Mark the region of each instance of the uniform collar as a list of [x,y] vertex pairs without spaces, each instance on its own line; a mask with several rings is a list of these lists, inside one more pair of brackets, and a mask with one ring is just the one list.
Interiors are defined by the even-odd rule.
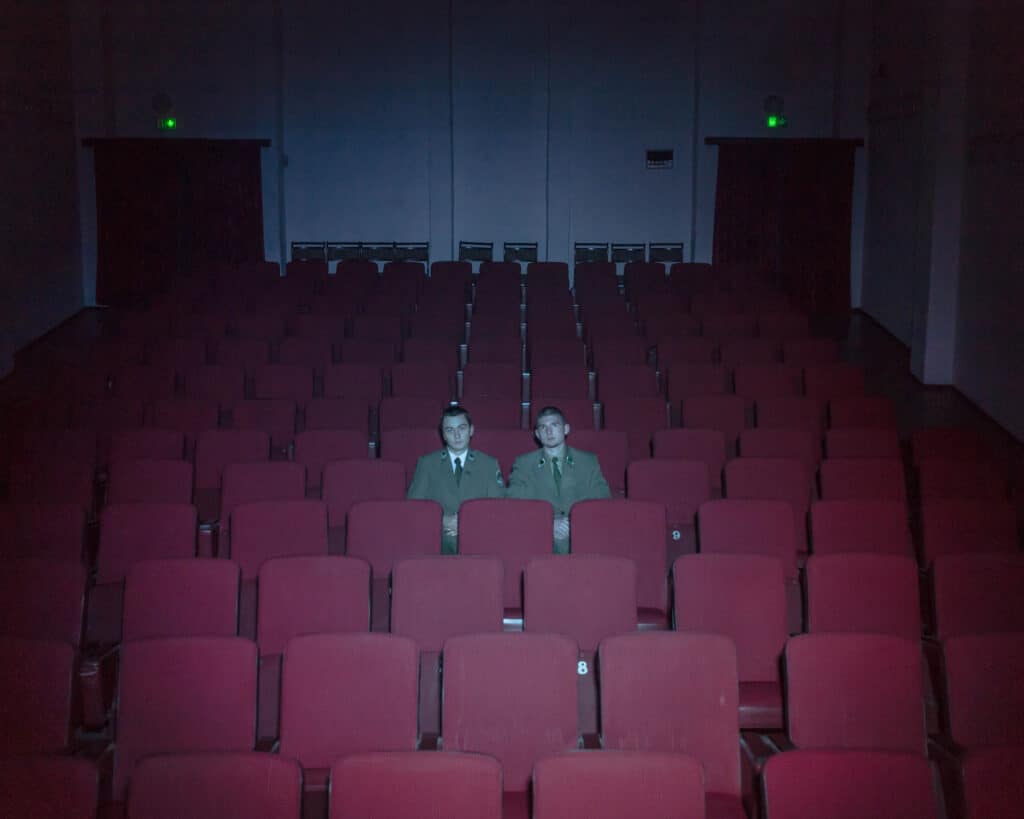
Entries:
[[[462,455],[458,456],[464,459],[463,464],[465,465],[471,462],[475,459],[475,452],[471,449],[467,449]],[[450,462],[453,457],[448,448],[446,446],[439,451],[439,456],[442,461],[446,459]]]
[[[574,466],[574,459],[573,450],[567,445],[565,445],[564,463],[570,467]],[[543,466],[548,463],[548,459],[542,447],[539,451],[538,468]]]

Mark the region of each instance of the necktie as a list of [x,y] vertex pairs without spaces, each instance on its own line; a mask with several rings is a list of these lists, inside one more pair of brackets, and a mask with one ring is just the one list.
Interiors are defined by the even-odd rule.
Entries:
[[556,456],[552,458],[552,467],[553,475],[556,491],[560,493],[560,490],[562,474],[559,463],[559,458]]
[[462,460],[461,457],[456,457],[454,460],[454,470],[455,478],[457,485],[461,483],[463,472]]

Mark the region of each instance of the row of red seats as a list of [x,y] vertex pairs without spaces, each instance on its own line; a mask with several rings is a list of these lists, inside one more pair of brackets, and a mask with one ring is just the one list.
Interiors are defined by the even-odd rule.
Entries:
[[[103,594],[118,596],[119,633],[105,636],[109,642],[155,637],[241,634],[258,640],[262,654],[280,654],[288,638],[302,633],[368,631],[373,623],[389,625],[391,632],[415,636],[423,651],[438,651],[446,635],[501,629],[509,598],[503,561],[483,556],[397,558],[385,568],[391,595],[382,602],[391,609],[371,616],[371,561],[380,558],[356,547],[347,557],[312,554],[280,558],[272,548],[261,554],[239,547],[231,560],[201,560],[184,550],[172,557],[147,558],[159,549],[112,556],[89,593],[92,609]],[[1018,593],[1024,582],[1024,562],[1019,554],[985,553],[938,556],[929,571],[927,594],[919,601],[916,563],[902,555],[853,554],[813,555],[807,561],[805,591],[807,632],[876,632],[918,640],[922,631],[922,611],[927,612],[927,632],[940,641],[958,635],[1023,630],[1024,608]],[[778,701],[778,658],[787,635],[784,567],[777,557],[708,553],[678,557],[672,569],[672,620],[676,629],[724,633],[736,643],[742,684],[774,685]],[[522,587],[524,630],[569,634],[591,655],[603,637],[637,630],[637,563],[627,557],[528,557],[514,579],[516,604]],[[78,646],[82,643],[86,576],[79,563],[34,559],[10,560],[2,584],[0,634],[31,639],[59,639]],[[741,691],[741,723],[744,728],[777,729],[782,713],[766,691]],[[758,707],[752,708],[745,694],[757,695]],[[504,619],[506,630],[517,625]]]
[[[604,749],[688,753],[704,766],[706,816],[743,817],[736,658],[730,639],[709,634],[651,633],[605,638],[598,648],[600,743]],[[442,741],[446,750],[489,754],[502,764],[505,816],[527,816],[534,766],[541,757],[578,747],[578,648],[574,640],[558,635],[481,634],[450,637],[443,646]],[[334,761],[349,754],[386,750],[414,750],[421,739],[417,723],[418,653],[414,640],[394,635],[317,635],[294,637],[284,650],[279,755],[296,760],[303,767],[305,800],[324,802]],[[122,645],[119,715],[114,753],[113,800],[124,800],[141,760],[152,754],[197,751],[252,751],[258,683],[256,645],[238,637],[148,639]],[[914,641],[885,635],[817,634],[791,638],[785,647],[787,739],[798,750],[882,750],[926,760],[927,740],[923,715],[920,651]],[[943,746],[931,754],[951,770],[977,749],[1024,743],[1024,708],[1017,684],[1024,660],[1024,638],[1018,633],[950,638],[943,646],[947,706]],[[5,640],[5,655],[19,662],[21,688],[6,688],[24,703],[28,679],[35,677],[32,691],[60,691],[71,659],[70,646]],[[67,746],[68,697],[56,694],[13,731],[35,728],[26,738],[38,752],[58,751]],[[1009,782],[998,791],[1003,801],[1020,795]],[[951,792],[961,785],[954,772],[946,781]]]

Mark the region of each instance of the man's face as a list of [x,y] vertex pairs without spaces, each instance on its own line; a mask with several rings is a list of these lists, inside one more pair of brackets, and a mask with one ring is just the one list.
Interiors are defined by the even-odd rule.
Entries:
[[467,450],[474,431],[473,426],[469,424],[465,414],[452,417],[445,417],[442,422],[442,434],[447,447],[454,453],[461,454]]
[[570,430],[569,426],[560,415],[547,415],[538,419],[535,430],[535,434],[545,449],[555,449],[561,446]]

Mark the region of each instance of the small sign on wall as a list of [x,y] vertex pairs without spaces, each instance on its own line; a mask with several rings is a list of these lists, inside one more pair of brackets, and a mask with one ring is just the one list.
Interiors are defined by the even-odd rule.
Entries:
[[646,165],[647,169],[669,169],[673,168],[674,160],[674,149],[650,149],[646,151]]

